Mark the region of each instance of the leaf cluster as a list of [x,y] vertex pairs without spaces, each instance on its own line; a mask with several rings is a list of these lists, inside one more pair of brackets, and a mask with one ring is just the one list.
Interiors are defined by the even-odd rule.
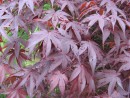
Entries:
[[130,98],[130,30],[130,0],[0,0],[0,93],[8,98],[27,98],[25,97],[34,98]]

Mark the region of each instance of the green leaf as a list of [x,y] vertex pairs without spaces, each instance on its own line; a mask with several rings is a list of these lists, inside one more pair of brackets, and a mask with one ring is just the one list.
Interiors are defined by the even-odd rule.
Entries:
[[43,7],[44,10],[48,10],[51,9],[51,5],[48,3],[46,4],[44,4]]
[[29,38],[29,36],[24,30],[20,29],[18,33],[18,37],[22,38],[24,40],[28,40]]
[[0,94],[0,98],[6,98],[6,95],[2,94]]

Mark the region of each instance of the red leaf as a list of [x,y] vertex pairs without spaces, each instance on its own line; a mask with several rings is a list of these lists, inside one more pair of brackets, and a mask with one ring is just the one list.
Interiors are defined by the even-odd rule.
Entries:
[[50,91],[54,90],[54,89],[59,83],[59,87],[62,94],[63,96],[65,89],[65,84],[67,84],[68,80],[65,74],[60,73],[60,71],[56,71],[53,76],[52,74],[49,80],[50,80],[50,88],[49,92],[52,92]]
[[89,86],[89,90],[90,92],[95,91],[95,85],[93,80],[91,76],[87,71],[87,70],[83,65],[77,64],[75,69],[72,73],[70,78],[70,82],[71,81],[75,79],[77,79],[79,91],[80,95],[82,93],[86,86],[86,84],[87,82]]
[[108,94],[111,95],[114,90],[114,89],[116,85],[117,82],[118,86],[120,86],[123,90],[122,82],[121,84],[121,79],[119,77],[120,73],[118,73],[114,70],[104,70],[103,72],[99,72],[95,75],[97,75],[97,78],[101,79],[98,81],[98,87],[101,87],[109,83],[108,90]]
[[3,0],[0,0],[0,4],[4,3],[3,2]]

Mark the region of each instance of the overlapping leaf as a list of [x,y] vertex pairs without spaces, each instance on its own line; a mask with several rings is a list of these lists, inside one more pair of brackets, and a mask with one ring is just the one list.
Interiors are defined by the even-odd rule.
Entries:
[[77,43],[73,40],[69,38],[66,38],[61,40],[62,46],[61,50],[65,53],[67,54],[68,53],[72,50],[72,51],[77,57],[78,53],[78,50]]
[[[0,65],[0,93],[7,94],[7,98],[26,98],[28,95],[30,98],[37,97],[35,98],[49,97],[57,97],[62,96],[66,98],[109,98],[125,98],[129,97],[130,85],[129,73],[130,67],[129,68],[130,62],[129,63],[130,55],[130,39],[129,41],[130,35],[129,33],[130,29],[129,0],[62,0],[0,0]],[[23,63],[30,59],[35,61],[28,64],[33,66],[23,66]],[[56,91],[58,86],[61,93],[51,92],[55,89]],[[49,10],[43,6],[45,5],[49,6]],[[23,37],[19,36],[20,33],[23,32]],[[27,42],[26,35],[30,37]],[[7,61],[10,65],[5,65]],[[26,31],[27,35],[22,31]],[[52,6],[50,10],[50,5]],[[68,79],[70,80],[68,84]]]
[[[124,14],[125,13],[116,6],[116,4],[112,0],[102,0],[101,4],[100,4],[100,6],[103,6],[104,5],[106,6],[106,9],[107,9],[106,13],[107,13],[111,11],[112,15],[116,15],[117,13],[120,13],[123,17],[126,18],[126,15]],[[106,4],[106,5],[105,5]]]
[[23,8],[26,3],[26,5],[34,14],[34,3],[37,1],[35,0],[19,0],[19,4],[18,2],[19,6],[19,14],[20,12]]
[[62,68],[66,68],[67,66],[71,61],[70,57],[65,54],[60,53],[58,54],[53,55],[50,57],[54,60],[53,61],[50,67],[49,72],[53,71],[54,69],[61,65],[62,65]]
[[98,87],[101,87],[107,84],[109,84],[108,89],[108,94],[111,95],[114,90],[114,89],[116,85],[117,82],[118,86],[119,86],[123,89],[122,83],[120,77],[119,78],[120,73],[119,73],[114,70],[105,70],[101,72],[98,72],[97,74],[97,78],[99,78],[98,85]]
[[90,65],[91,65],[92,71],[94,73],[97,62],[97,58],[100,60],[102,60],[102,54],[101,50],[97,47],[96,43],[89,41],[83,41],[82,40],[81,45],[79,49],[79,55],[83,54],[86,50],[88,53],[88,57]]
[[74,21],[72,22],[68,22],[66,25],[66,32],[69,28],[70,29],[74,30],[71,32],[74,33],[74,34],[77,38],[80,42],[82,38],[81,39],[81,35],[87,35],[87,32],[84,31],[86,30],[83,26],[82,27],[80,23]]
[[31,51],[33,49],[35,45],[41,41],[45,41],[43,42],[46,46],[46,53],[45,53],[47,57],[49,54],[50,54],[52,46],[52,42],[53,44],[56,48],[61,48],[61,43],[60,38],[61,38],[63,37],[59,34],[58,33],[58,32],[54,30],[54,31],[49,32],[45,30],[43,30],[38,32],[33,33],[28,41],[28,45],[27,46],[28,48],[32,48]]
[[50,91],[54,90],[54,88],[58,85],[59,85],[59,89],[60,89],[62,96],[64,94],[65,88],[65,84],[67,84],[68,80],[68,79],[64,73],[63,75],[60,71],[56,71],[53,76],[52,74],[49,80],[50,80],[50,88],[49,92],[52,92]]
[[7,94],[8,94],[7,98],[26,98],[27,94],[25,90],[23,88],[19,88],[17,89],[13,90],[15,89],[10,89]]
[[116,59],[116,62],[122,62],[122,64],[119,70],[120,71],[125,71],[130,70],[130,62],[129,58],[130,58],[129,56],[122,54],[124,55],[120,55],[119,58]]
[[8,73],[9,74],[13,73],[12,72],[10,67],[6,64],[0,64],[0,76],[1,74],[0,80],[0,84],[2,84],[2,83],[6,77],[5,75]]
[[61,5],[61,10],[62,10],[67,6],[72,15],[76,15],[74,14],[78,15],[78,10],[75,5],[74,3],[76,2],[72,1],[68,1],[70,0],[63,1],[65,0],[60,0],[60,2],[62,6]]
[[97,21],[98,23],[100,28],[103,33],[103,31],[107,18],[106,20],[105,15],[101,15],[97,13],[98,14],[93,14],[87,17],[82,20],[83,24],[85,22],[90,22],[88,24],[89,28],[93,26]]
[[91,91],[95,91],[95,86],[94,81],[92,77],[83,65],[78,64],[74,66],[76,67],[74,70],[71,75],[70,80],[71,81],[77,78],[79,80],[75,82],[79,82],[78,83],[79,92],[82,93],[86,86],[87,83],[89,86],[90,93]]
[[28,95],[32,98],[34,96],[33,93],[34,90],[36,85],[36,82],[38,74],[37,72],[30,69],[22,69],[24,70],[20,70],[20,71],[13,74],[10,76],[21,76],[21,78],[18,82],[17,88],[24,86],[26,86],[27,92]]
[[71,16],[69,14],[61,10],[55,11],[52,9],[47,11],[46,10],[46,15],[42,18],[44,19],[35,19],[38,21],[46,22],[50,20],[51,18],[51,21],[55,29],[57,26],[59,22],[60,24],[60,21],[68,21],[68,18],[66,17]]

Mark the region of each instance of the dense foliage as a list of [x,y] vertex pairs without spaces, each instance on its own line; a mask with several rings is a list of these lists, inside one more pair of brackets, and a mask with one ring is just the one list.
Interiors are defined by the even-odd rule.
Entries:
[[0,0],[0,93],[8,98],[129,98],[130,94],[130,0]]

